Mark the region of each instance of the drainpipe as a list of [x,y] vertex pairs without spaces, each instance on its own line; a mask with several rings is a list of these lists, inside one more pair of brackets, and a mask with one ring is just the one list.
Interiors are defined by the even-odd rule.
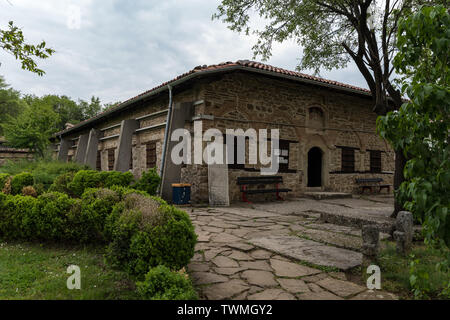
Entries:
[[169,135],[169,131],[171,126],[172,113],[173,97],[172,87],[173,86],[169,85],[167,86],[169,93],[169,102],[168,113],[166,123],[164,139],[162,158],[160,174],[161,180],[161,184],[158,192],[161,197],[162,192],[162,188],[164,180],[165,171],[166,153],[167,153],[168,141],[170,139]]

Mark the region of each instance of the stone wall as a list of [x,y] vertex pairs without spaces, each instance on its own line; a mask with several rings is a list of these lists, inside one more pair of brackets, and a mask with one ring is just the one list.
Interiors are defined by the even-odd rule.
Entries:
[[19,149],[3,147],[0,147],[0,167],[8,161],[16,161],[33,158],[33,154],[27,150],[25,149]]

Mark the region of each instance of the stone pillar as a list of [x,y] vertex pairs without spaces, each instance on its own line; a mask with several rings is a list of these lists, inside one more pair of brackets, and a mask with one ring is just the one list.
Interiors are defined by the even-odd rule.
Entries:
[[79,138],[77,147],[74,159],[75,162],[80,163],[84,163],[84,161],[86,153],[87,146],[88,144],[89,134],[84,134],[79,137]]
[[397,245],[397,252],[401,254],[407,254],[411,248],[412,244],[413,236],[413,216],[411,212],[403,211],[398,213],[396,220],[395,227],[396,230],[393,235]]
[[125,172],[129,171],[130,164],[130,160],[132,148],[132,137],[134,133],[139,127],[139,121],[132,119],[122,120],[119,141],[114,168],[115,171]]
[[91,129],[88,140],[85,157],[83,163],[89,166],[93,169],[96,169],[97,160],[97,156],[99,140],[102,132],[96,129]]
[[227,157],[227,149],[225,143],[223,146],[223,151],[224,159],[223,164],[212,164],[208,165],[208,184],[209,204],[212,206],[230,206],[229,195],[228,170],[228,165],[225,160]]
[[377,256],[379,252],[379,230],[378,226],[370,224],[372,225],[364,225],[362,228],[362,236],[363,242],[362,249],[364,264],[368,264],[374,260],[376,260]]
[[57,159],[60,161],[67,162],[68,158],[68,152],[70,145],[70,140],[69,140],[66,138],[62,138],[60,144],[60,146]]

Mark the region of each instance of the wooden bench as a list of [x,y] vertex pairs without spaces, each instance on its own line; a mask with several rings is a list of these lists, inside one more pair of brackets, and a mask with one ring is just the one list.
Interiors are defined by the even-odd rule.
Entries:
[[381,189],[386,189],[389,194],[391,185],[387,184],[380,184],[384,181],[383,180],[382,178],[359,178],[355,180],[357,184],[358,184],[361,189],[361,193],[364,193],[365,190],[370,190],[368,191],[372,193],[375,192],[373,191],[378,189],[379,194],[383,190]]
[[[280,186],[283,182],[283,176],[259,176],[257,177],[237,177],[237,183],[240,187],[240,190],[242,194],[242,202],[252,203],[247,199],[247,195],[253,194],[276,193],[276,200],[283,200],[279,193],[285,193],[293,190],[285,188],[280,188]],[[253,189],[248,189],[248,186],[252,185],[254,186],[259,185],[275,185],[275,188]]]

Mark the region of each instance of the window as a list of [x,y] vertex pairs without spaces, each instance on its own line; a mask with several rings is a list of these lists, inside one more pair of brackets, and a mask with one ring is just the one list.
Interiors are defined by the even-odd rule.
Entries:
[[129,169],[132,170],[133,168],[133,153],[131,148],[130,153],[130,158]]
[[[234,143],[233,150],[234,158],[232,159],[233,163],[228,163],[228,168],[231,169],[245,169],[245,165],[244,163],[240,164],[238,162],[238,138],[237,136],[229,135],[225,135],[224,143],[226,144],[227,143],[227,139],[234,139]],[[249,139],[247,138],[244,140],[246,141]],[[228,160],[230,160],[229,162],[231,161],[231,159]]]
[[342,150],[342,172],[345,172],[350,173],[355,171],[355,151],[353,148],[343,147]]
[[97,151],[96,167],[97,170],[100,171],[101,171],[101,151]]
[[289,170],[289,154],[290,142],[285,140],[279,140],[279,149],[277,152],[275,149],[275,155],[279,154],[278,155],[279,163],[279,172],[288,172]]
[[370,153],[370,171],[374,173],[381,173],[382,169],[381,156],[381,151],[377,151],[371,150]]
[[146,145],[146,166],[148,169],[151,168],[155,168],[157,159],[156,156],[156,142],[154,141],[152,142],[148,142]]
[[115,154],[115,148],[111,148],[113,149],[108,149],[108,169],[109,171],[113,171],[114,170]]

